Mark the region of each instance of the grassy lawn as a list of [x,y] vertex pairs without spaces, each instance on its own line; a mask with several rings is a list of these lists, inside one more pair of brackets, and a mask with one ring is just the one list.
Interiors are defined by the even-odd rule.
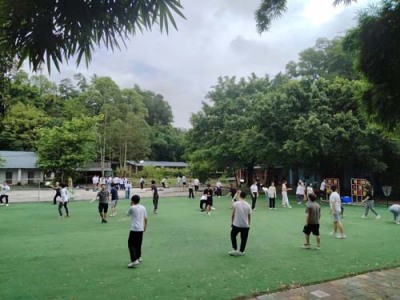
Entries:
[[[267,210],[265,201],[259,200],[257,209],[254,213],[246,253],[244,257],[230,257],[227,253],[230,249],[230,200],[224,197],[215,201],[216,210],[209,217],[198,211],[198,201],[184,198],[160,198],[159,215],[152,215],[151,199],[143,199],[142,203],[147,207],[149,219],[148,231],[144,237],[142,265],[135,269],[127,269],[129,258],[127,243],[130,221],[124,214],[129,204],[127,200],[120,200],[118,217],[109,218],[109,224],[100,224],[100,218],[97,213],[97,203],[73,202],[69,204],[71,218],[58,220],[56,207],[48,203],[12,204],[8,207],[0,207],[0,299],[229,299],[249,296],[286,287],[314,283],[376,269],[399,266],[398,239],[400,227],[393,224],[391,213],[383,206],[376,207],[383,219],[377,220],[371,216],[367,219],[361,219],[363,207],[346,207],[344,223],[347,239],[341,240],[330,237],[331,223],[326,205],[322,206],[321,235],[321,251],[300,249],[303,239],[304,206],[297,206],[291,198],[293,209]],[[312,236],[312,246],[315,247],[315,240]]]

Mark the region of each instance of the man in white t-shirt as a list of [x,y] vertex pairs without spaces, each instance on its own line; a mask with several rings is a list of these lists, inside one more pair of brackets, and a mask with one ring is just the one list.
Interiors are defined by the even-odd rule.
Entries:
[[252,199],[252,204],[251,206],[252,210],[255,210],[256,206],[256,203],[258,195],[258,188],[257,183],[254,179],[252,186],[251,184],[250,190]]
[[134,195],[131,199],[131,206],[127,212],[127,216],[131,216],[131,221],[130,232],[128,240],[128,246],[130,254],[130,258],[131,262],[128,264],[128,268],[133,268],[138,265],[141,261],[143,234],[146,230],[147,226],[147,212],[145,207],[139,204],[140,200],[140,195]]
[[[341,200],[340,196],[336,191],[336,186],[332,185],[334,186],[331,186],[332,193],[330,195],[329,199],[330,207],[330,211],[333,221],[333,232],[331,232],[331,236],[332,234],[338,238],[343,239],[346,237],[344,233],[344,229],[341,220]],[[340,234],[337,233],[338,229],[340,233]]]
[[63,183],[59,186],[61,186],[61,196],[58,208],[60,218],[63,218],[62,209],[62,207],[64,207],[66,214],[67,217],[69,217],[69,211],[67,206],[69,199],[69,193],[65,183]]
[[320,198],[321,200],[325,200],[326,196],[326,183],[325,179],[321,182],[320,189]]
[[[239,190],[238,189],[237,194],[239,194],[239,200],[233,203],[233,209],[231,219],[232,223],[232,227],[230,235],[231,237],[232,249],[229,253],[229,255],[234,256],[240,256],[244,255],[245,250],[249,232],[250,228],[251,216],[252,211],[251,206],[245,201],[246,193]],[[237,249],[237,242],[236,238],[239,232],[240,233],[241,241],[239,252]]]

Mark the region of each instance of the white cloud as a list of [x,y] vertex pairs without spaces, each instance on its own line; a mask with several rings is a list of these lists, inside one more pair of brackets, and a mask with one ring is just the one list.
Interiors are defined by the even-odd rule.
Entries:
[[257,33],[254,13],[261,0],[249,0],[189,1],[182,1],[186,20],[177,17],[178,31],[170,29],[169,35],[159,33],[157,29],[133,37],[127,43],[127,48],[114,52],[98,48],[88,69],[83,66],[77,68],[72,64],[62,66],[61,75],[54,72],[51,77],[54,81],[71,76],[75,73],[80,72],[89,77],[95,73],[100,76],[109,76],[122,87],[133,87],[136,83],[142,88],[162,94],[172,107],[176,127],[190,127],[189,120],[192,113],[199,111],[207,93],[216,82],[219,76],[247,77],[253,72],[260,76],[267,74],[272,76],[283,70],[288,61],[297,59],[297,55],[301,50],[314,45],[316,39],[320,37],[332,38],[338,35],[343,35],[346,29],[355,24],[354,15],[357,10],[367,5],[367,0],[359,0],[357,4],[347,7],[339,6],[335,8],[332,6],[333,0],[288,0],[288,12],[280,19],[273,22],[271,31],[261,35]]

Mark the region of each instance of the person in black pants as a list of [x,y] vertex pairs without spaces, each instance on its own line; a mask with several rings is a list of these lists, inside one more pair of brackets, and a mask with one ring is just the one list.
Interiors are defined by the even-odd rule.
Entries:
[[194,199],[194,186],[192,181],[190,181],[189,184],[189,199],[192,198]]
[[56,192],[56,193],[53,199],[53,205],[56,205],[57,203],[57,197],[61,197],[61,188],[59,182],[56,182],[56,184],[53,188]]

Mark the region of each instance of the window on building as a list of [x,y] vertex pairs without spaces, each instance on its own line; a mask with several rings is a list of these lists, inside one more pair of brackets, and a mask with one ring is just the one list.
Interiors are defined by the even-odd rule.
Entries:
[[13,173],[10,171],[6,171],[6,175],[5,179],[8,183],[12,183],[12,177]]
[[35,172],[33,171],[28,171],[28,184],[34,184],[34,180]]

